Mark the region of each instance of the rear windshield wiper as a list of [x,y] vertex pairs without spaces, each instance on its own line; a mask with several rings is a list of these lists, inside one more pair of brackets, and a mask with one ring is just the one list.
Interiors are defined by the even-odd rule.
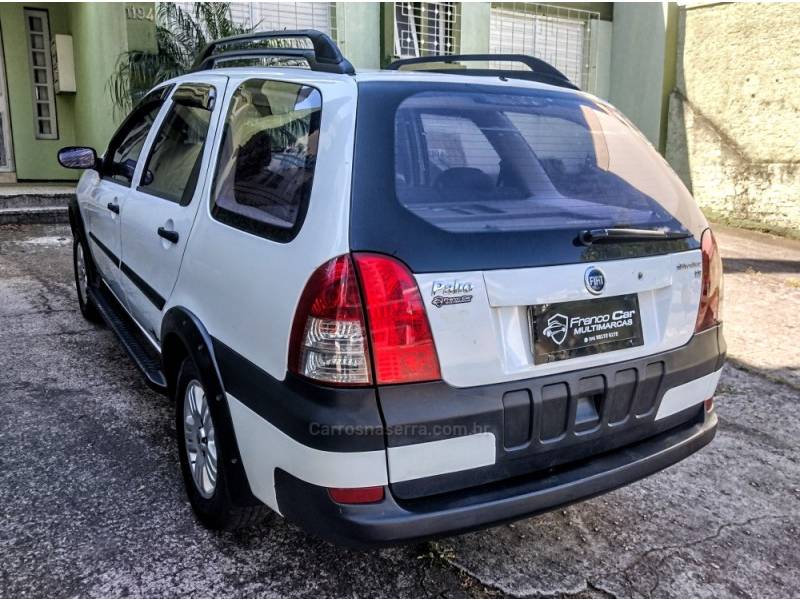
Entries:
[[601,228],[599,229],[589,229],[581,231],[578,237],[578,241],[582,244],[588,246],[593,244],[614,243],[627,243],[648,241],[669,240],[685,239],[692,236],[690,233],[682,232],[671,232],[659,230],[627,228]]

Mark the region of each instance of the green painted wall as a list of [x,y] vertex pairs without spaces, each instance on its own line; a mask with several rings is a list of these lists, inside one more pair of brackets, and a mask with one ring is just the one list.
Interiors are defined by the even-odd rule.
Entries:
[[676,2],[669,2],[666,6],[666,30],[665,41],[664,72],[662,84],[662,96],[660,130],[658,149],[662,154],[666,154],[669,114],[669,98],[676,85],[677,57],[677,41],[679,26],[679,10]]
[[[9,90],[10,111],[17,180],[62,180],[77,179],[78,172],[61,168],[57,163],[56,154],[59,148],[69,145],[89,145],[102,152],[124,115],[114,113],[106,85],[120,55],[128,49],[155,49],[154,3],[18,3],[0,4],[0,23],[2,27],[6,72]],[[34,135],[33,98],[23,11],[24,7],[43,8],[48,11],[51,34],[72,34],[77,93],[56,94],[59,139],[55,140],[37,140]],[[125,11],[129,8],[142,7],[142,12]]]
[[612,21],[600,20],[593,23],[590,38],[591,50],[597,58],[594,72],[590,74],[590,84],[586,90],[604,99],[609,99],[611,86],[611,64],[613,32]]
[[[0,24],[2,31],[17,180],[74,180],[80,173],[59,167],[56,157],[57,150],[66,145],[89,145],[102,152],[123,115],[115,115],[106,88],[106,83],[119,55],[128,48],[128,31],[132,31],[139,47],[154,45],[154,26],[152,22],[126,19],[125,3],[10,3],[0,5]],[[33,112],[34,106],[23,11],[25,7],[42,8],[48,11],[51,36],[57,34],[72,34],[77,93],[56,94],[56,104],[59,138],[55,140],[39,140],[35,138]]]
[[75,179],[74,172],[62,168],[57,164],[56,153],[60,147],[75,144],[75,94],[56,94],[56,110],[59,138],[54,140],[37,140],[35,136],[33,92],[29,63],[24,15],[23,8],[38,8],[47,10],[51,35],[69,33],[69,5],[48,3],[0,4],[0,24],[2,28],[3,46],[8,89],[9,109],[17,179]]
[[381,7],[379,2],[353,2],[351,3],[337,3],[337,23],[338,35],[342,52],[351,62],[356,69],[380,69],[380,21]]
[[[155,23],[157,7],[155,2],[126,2],[125,7],[125,14],[127,37],[127,46],[129,50],[138,50],[152,52],[157,52],[157,47]],[[108,4],[109,7],[115,6],[119,8],[119,4]],[[116,14],[114,18],[119,18]]]
[[127,28],[124,3],[80,3],[74,5],[71,14],[71,28],[74,39],[74,44],[77,90],[75,96],[76,144],[95,147],[99,154],[103,152],[118,123],[124,115],[115,114],[106,86],[109,75],[113,72],[119,55],[127,49]]
[[460,52],[465,54],[474,53],[488,53],[490,46],[490,25],[491,3],[484,2],[480,3],[461,3],[461,27]]
[[675,65],[675,33],[677,24],[675,7],[666,2],[651,3],[615,3],[614,10],[610,82],[610,101],[632,120],[655,146],[663,150],[664,143],[669,89],[674,81]]

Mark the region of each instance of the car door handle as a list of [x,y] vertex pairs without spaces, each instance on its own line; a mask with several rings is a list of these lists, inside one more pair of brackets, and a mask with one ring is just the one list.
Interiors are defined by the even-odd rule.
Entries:
[[107,203],[107,209],[115,213],[115,214],[119,214],[120,210],[120,209],[119,205],[112,202]]
[[158,235],[167,240],[175,244],[179,241],[179,234],[177,231],[165,229],[164,227],[159,227],[157,230]]

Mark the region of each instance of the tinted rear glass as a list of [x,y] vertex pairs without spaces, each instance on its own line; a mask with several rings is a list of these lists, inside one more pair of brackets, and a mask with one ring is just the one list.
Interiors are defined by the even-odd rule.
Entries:
[[585,227],[623,226],[668,227],[679,208],[676,190],[671,176],[654,150],[617,115],[587,99],[571,95],[531,95],[466,92],[422,92],[406,98],[396,110],[394,143],[396,196],[400,203],[417,216],[446,231],[470,233],[490,229],[499,231],[518,230],[532,231],[570,226]]
[[[475,83],[416,81],[371,81],[359,83],[351,210],[350,249],[386,253],[404,260],[415,272],[438,272],[550,265],[637,257],[696,248],[706,222],[686,188],[644,137],[613,108],[587,96],[566,91],[493,83],[490,78],[475,78]],[[685,240],[582,246],[577,240],[583,230],[610,226],[644,228],[693,234]]]

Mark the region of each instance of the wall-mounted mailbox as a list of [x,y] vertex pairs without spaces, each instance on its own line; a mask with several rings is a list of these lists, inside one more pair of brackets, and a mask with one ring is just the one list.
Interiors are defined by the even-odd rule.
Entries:
[[72,93],[76,92],[76,85],[72,35],[57,34],[52,38],[51,47],[53,78],[54,88],[56,93]]

